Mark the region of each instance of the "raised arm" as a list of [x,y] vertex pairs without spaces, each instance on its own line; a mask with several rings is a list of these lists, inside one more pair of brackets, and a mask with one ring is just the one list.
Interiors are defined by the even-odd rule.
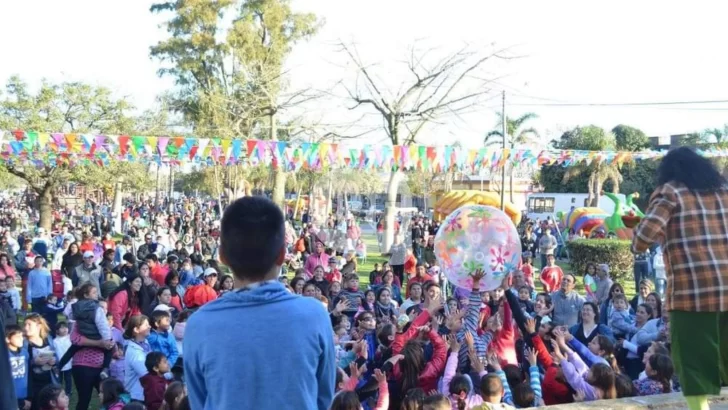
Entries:
[[664,230],[677,204],[677,198],[674,188],[668,184],[664,184],[657,188],[650,198],[649,205],[644,217],[634,231],[634,237],[632,245],[632,251],[636,253],[641,253],[647,251],[652,244],[657,241],[662,242],[665,234]]
[[432,330],[428,333],[429,339],[434,348],[431,360],[427,364],[424,370],[421,374],[420,378],[438,378],[443,371],[445,367],[447,352],[447,345],[442,338],[438,335],[436,331]]
[[582,358],[583,358],[587,366],[592,366],[593,364],[600,363],[608,364],[605,359],[592,353],[589,349],[578,340],[572,337],[567,343],[568,347],[577,353]]
[[[513,316],[519,329],[523,335],[528,334],[525,324],[527,319],[521,308],[517,298],[515,294],[508,289],[506,289],[504,293]],[[506,315],[508,314],[508,311],[505,311]]]

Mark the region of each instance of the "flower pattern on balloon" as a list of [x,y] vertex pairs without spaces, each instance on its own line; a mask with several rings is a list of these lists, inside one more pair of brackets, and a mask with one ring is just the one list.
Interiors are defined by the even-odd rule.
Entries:
[[493,257],[491,260],[491,264],[490,267],[492,271],[503,271],[506,263],[507,263],[507,259],[510,254],[510,251],[506,250],[504,252],[503,248],[499,247],[500,248],[493,248],[489,251]]
[[444,274],[450,283],[458,287],[472,288],[473,280],[470,275],[477,269],[484,269],[486,275],[480,282],[481,291],[491,290],[500,286],[503,275],[516,267],[520,256],[521,247],[518,232],[509,217],[501,210],[491,207],[476,205],[468,205],[460,208],[447,217],[435,237],[435,253]]

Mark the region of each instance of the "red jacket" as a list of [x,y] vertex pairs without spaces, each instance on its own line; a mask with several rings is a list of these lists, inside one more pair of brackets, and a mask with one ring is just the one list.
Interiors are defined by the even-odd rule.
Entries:
[[[438,335],[436,331],[431,330],[428,336],[433,346],[433,353],[432,357],[420,374],[418,378],[418,387],[427,392],[437,389],[437,384],[439,377],[443,374],[446,363],[446,359],[448,347],[442,338]],[[426,310],[411,322],[409,329],[404,333],[397,334],[392,345],[392,355],[400,354],[406,342],[414,338],[419,331],[416,329],[429,323],[431,318],[429,312]],[[393,373],[396,380],[401,381],[402,374],[399,367],[399,362],[393,369]]]
[[518,365],[518,361],[516,353],[515,343],[516,339],[516,333],[513,321],[512,312],[509,304],[506,300],[500,307],[503,311],[503,326],[501,330],[496,333],[489,347],[499,356],[502,365],[510,364],[514,365]]
[[568,386],[557,379],[559,367],[554,364],[552,358],[543,341],[537,333],[532,336],[532,343],[537,352],[538,360],[546,370],[542,384],[542,389],[544,402],[547,406],[572,402],[573,398]]
[[156,374],[149,373],[139,379],[144,391],[145,404],[148,410],[159,410],[164,400],[164,396],[167,386],[169,383],[165,378]]

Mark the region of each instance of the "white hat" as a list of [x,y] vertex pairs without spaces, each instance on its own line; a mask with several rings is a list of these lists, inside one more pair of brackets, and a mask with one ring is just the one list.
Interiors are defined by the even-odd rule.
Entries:
[[170,312],[172,308],[169,306],[162,304],[158,304],[154,309],[154,311],[159,311]]
[[210,268],[205,269],[203,276],[205,276],[206,277],[215,274],[213,275],[217,275],[218,273],[215,269],[210,267]]
[[90,258],[95,256],[93,252],[91,251],[85,251],[83,254],[83,258]]

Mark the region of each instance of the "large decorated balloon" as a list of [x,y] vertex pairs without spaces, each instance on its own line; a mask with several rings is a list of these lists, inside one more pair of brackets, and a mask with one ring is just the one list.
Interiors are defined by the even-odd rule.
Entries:
[[435,237],[435,254],[442,270],[450,282],[459,287],[472,289],[473,281],[471,274],[482,268],[486,274],[480,283],[479,289],[483,291],[493,290],[499,287],[505,275],[519,266],[521,255],[521,245],[519,235],[510,217],[500,210],[493,207],[480,205],[468,205],[460,208],[449,214],[440,227]]

